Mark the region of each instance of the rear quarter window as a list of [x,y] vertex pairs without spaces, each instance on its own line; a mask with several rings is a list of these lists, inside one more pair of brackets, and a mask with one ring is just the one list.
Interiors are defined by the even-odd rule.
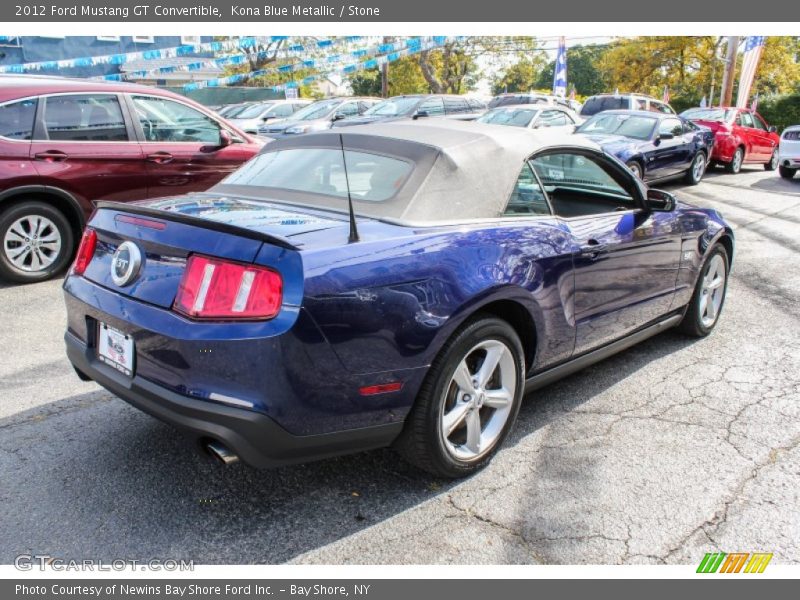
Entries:
[[37,103],[37,99],[27,99],[9,103],[0,106],[0,136],[10,139],[21,140],[28,140],[32,139],[32,132]]

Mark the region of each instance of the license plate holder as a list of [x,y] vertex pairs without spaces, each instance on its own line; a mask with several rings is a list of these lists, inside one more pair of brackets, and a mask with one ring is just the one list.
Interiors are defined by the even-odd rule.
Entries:
[[102,322],[98,322],[98,332],[97,355],[99,360],[127,376],[132,378],[135,368],[135,350],[133,337]]

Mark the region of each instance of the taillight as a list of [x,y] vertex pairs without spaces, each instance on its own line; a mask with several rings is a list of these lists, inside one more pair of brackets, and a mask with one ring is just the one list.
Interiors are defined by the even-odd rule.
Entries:
[[282,300],[282,278],[277,272],[264,267],[221,260],[193,254],[188,260],[174,304],[175,310],[193,318],[204,319],[266,319],[274,317],[278,313]]
[[97,235],[94,229],[90,228],[86,228],[83,233],[77,252],[75,261],[72,270],[73,274],[81,275],[85,272],[94,255],[97,242]]

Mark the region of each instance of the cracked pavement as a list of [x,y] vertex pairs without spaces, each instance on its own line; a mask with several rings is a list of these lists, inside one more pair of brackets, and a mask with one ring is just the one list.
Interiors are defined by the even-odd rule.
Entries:
[[514,432],[488,469],[463,482],[445,482],[416,471],[387,450],[272,471],[257,471],[239,464],[225,470],[199,456],[171,428],[139,412],[92,384],[78,381],[63,355],[64,312],[59,282],[1,288],[0,357],[0,503],[0,563],[26,551],[65,558],[186,558],[201,563],[302,563],[697,564],[706,551],[774,551],[776,563],[800,563],[800,180],[788,182],[758,167],[734,176],[715,170],[698,187],[664,186],[689,202],[720,209],[736,230],[738,247],[722,319],[713,335],[697,342],[670,331],[527,397]]

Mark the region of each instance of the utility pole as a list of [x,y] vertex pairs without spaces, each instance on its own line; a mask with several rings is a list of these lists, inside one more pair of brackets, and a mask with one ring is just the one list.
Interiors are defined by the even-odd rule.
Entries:
[[[388,83],[389,73],[389,66],[388,62],[384,62],[381,66],[381,97],[386,98],[389,96],[389,92],[388,88],[389,82]],[[390,36],[383,36],[383,44],[393,43],[394,37]]]
[[730,36],[728,39],[728,45],[727,49],[726,60],[721,89],[720,106],[730,106],[732,101],[732,97],[735,74],[736,63],[739,40],[739,36]]

